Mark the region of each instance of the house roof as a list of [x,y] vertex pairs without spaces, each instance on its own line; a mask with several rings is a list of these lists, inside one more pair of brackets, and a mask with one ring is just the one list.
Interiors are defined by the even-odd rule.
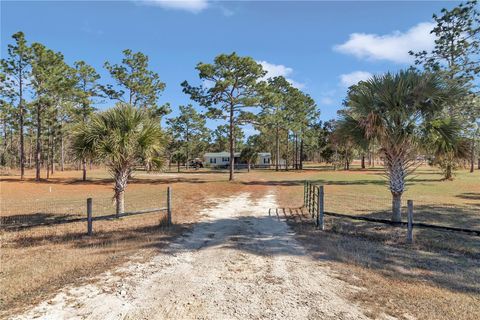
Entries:
[[[225,151],[223,152],[214,152],[206,153],[205,152],[204,157],[229,157],[230,155],[230,153]],[[272,154],[265,152],[259,152],[258,155],[264,157],[268,157]],[[234,155],[235,157],[239,157],[241,153],[239,152],[235,152]]]
[[[230,155],[230,153],[225,151],[223,152],[219,152],[205,153],[204,156],[207,157],[229,157]],[[240,153],[235,151],[234,156],[240,156]]]

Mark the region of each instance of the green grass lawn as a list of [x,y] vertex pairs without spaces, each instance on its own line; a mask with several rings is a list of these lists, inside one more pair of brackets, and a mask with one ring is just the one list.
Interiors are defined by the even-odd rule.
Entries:
[[[281,205],[290,207],[301,205],[303,200],[303,180],[314,181],[325,186],[325,210],[339,213],[354,214],[377,217],[390,217],[391,195],[387,186],[387,181],[382,168],[363,170],[355,166],[349,171],[340,170],[334,171],[327,167],[320,167],[311,165],[301,172],[292,171],[288,172],[258,171],[250,175],[242,176],[242,180],[252,180],[257,179],[257,184],[261,181],[282,187],[287,189],[282,194]],[[468,228],[480,229],[480,170],[470,174],[466,169],[458,171],[453,181],[444,181],[438,169],[430,167],[420,167],[408,179],[406,190],[403,197],[403,206],[406,207],[406,202],[409,198],[414,201],[414,217],[415,221]]]

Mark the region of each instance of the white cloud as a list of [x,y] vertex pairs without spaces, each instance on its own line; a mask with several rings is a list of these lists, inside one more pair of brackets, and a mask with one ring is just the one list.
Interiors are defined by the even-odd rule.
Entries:
[[372,77],[372,74],[368,72],[364,71],[357,71],[346,74],[342,74],[340,75],[340,79],[341,85],[345,86],[346,87],[350,87],[350,86],[358,83],[359,81],[366,80]]
[[335,101],[333,98],[326,96],[320,98],[320,104],[325,105],[332,105],[336,102]]
[[141,2],[146,3],[144,4],[159,6],[168,9],[185,10],[194,13],[198,13],[206,9],[209,5],[208,0],[146,0]]
[[257,61],[257,63],[261,64],[263,68],[267,73],[265,77],[264,76],[265,79],[279,76],[283,76],[291,85],[299,89],[305,88],[305,84],[301,83],[295,81],[288,77],[294,72],[292,68],[281,65],[272,64],[266,61]]
[[333,49],[339,52],[356,56],[358,58],[364,58],[372,60],[388,60],[397,63],[412,63],[414,59],[408,53],[409,49],[414,52],[433,49],[435,36],[429,33],[435,25],[430,22],[424,22],[416,25],[405,32],[395,31],[389,34],[384,35],[360,33],[356,33],[350,34],[348,41],[340,45],[336,45]]

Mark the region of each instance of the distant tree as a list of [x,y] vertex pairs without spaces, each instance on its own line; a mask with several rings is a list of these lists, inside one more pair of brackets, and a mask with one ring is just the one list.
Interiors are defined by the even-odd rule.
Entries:
[[116,64],[112,65],[108,62],[105,62],[104,66],[113,78],[122,89],[115,89],[113,85],[102,86],[103,92],[112,99],[131,104],[136,107],[152,110],[158,114],[165,114],[169,112],[168,105],[158,106],[158,98],[165,88],[165,84],[160,79],[159,75],[149,69],[149,57],[140,52],[133,53],[129,48],[123,51],[124,57],[121,64]]
[[416,57],[415,65],[421,65],[424,69],[442,74],[450,82],[467,88],[471,91],[456,102],[447,106],[447,111],[450,117],[462,118],[463,128],[471,143],[470,154],[470,172],[474,172],[475,152],[475,143],[480,133],[476,129],[480,121],[480,108],[476,107],[474,100],[479,91],[480,57],[480,13],[477,0],[464,2],[450,10],[442,9],[440,15],[434,14],[433,19],[436,24],[431,33],[435,35],[435,45],[431,52],[424,51],[418,52],[409,52]]
[[318,119],[319,113],[315,102],[309,95],[304,93],[297,88],[291,87],[288,92],[287,104],[287,110],[288,128],[290,128],[294,137],[294,149],[293,147],[295,169],[303,169],[304,149],[304,137],[305,133],[314,122]]
[[[219,125],[212,133],[212,143],[210,147],[211,151],[216,152],[221,152],[225,151],[229,149],[229,131],[230,133],[229,125]],[[240,126],[236,125],[234,127],[234,138],[235,152],[243,147],[243,143],[245,136],[243,131]]]
[[267,85],[262,88],[262,108],[259,114],[260,127],[264,128],[268,131],[272,129],[274,133],[275,157],[275,170],[279,171],[280,155],[280,133],[285,130],[287,123],[287,102],[289,93],[292,87],[290,83],[282,76],[267,79]]
[[[354,156],[356,150],[363,154],[368,150],[369,142],[361,125],[358,120],[348,114],[344,114],[343,110],[339,110],[340,120],[336,122],[335,126],[334,137],[338,142],[344,156],[344,168],[349,171],[350,167],[350,163]],[[362,168],[365,168],[364,159],[362,159]]]
[[11,100],[16,102],[17,106],[19,141],[19,160],[21,181],[24,179],[25,158],[24,135],[25,116],[27,111],[24,98],[25,92],[29,84],[29,80],[31,72],[30,62],[31,58],[31,48],[28,46],[23,32],[17,32],[12,37],[16,44],[9,44],[7,51],[7,59],[0,59],[0,65],[2,72],[6,78],[2,79],[3,85],[2,95],[8,96]]
[[180,114],[176,117],[167,119],[167,124],[172,132],[173,138],[183,146],[185,155],[187,158],[187,169],[188,167],[188,161],[191,157],[191,152],[193,148],[197,152],[194,154],[198,156],[198,152],[202,152],[206,147],[206,143],[208,140],[210,132],[206,125],[205,117],[197,111],[195,109],[191,104],[187,106],[179,106]]
[[172,160],[176,162],[177,164],[177,172],[180,172],[180,169],[181,163],[184,163],[188,161],[186,154],[181,151],[177,151],[172,154]]
[[106,111],[93,115],[89,122],[77,125],[73,132],[73,152],[79,160],[88,156],[104,162],[108,168],[114,180],[114,186],[117,216],[125,211],[124,196],[125,190],[135,166],[144,165],[148,162],[161,167],[160,153],[165,145],[164,135],[157,120],[149,115],[147,111],[139,109],[127,104],[120,104],[115,107]]
[[247,162],[247,168],[248,172],[250,172],[251,164],[252,162],[255,163],[258,157],[258,153],[253,146],[247,146],[243,148],[241,152],[240,157],[242,160],[243,161]]
[[329,163],[332,161],[333,151],[331,143],[331,139],[333,130],[332,121],[319,121],[312,124],[308,129],[305,134],[305,139],[307,142],[305,148],[305,152],[309,154],[312,159],[316,159],[319,161],[323,161]]
[[[98,82],[100,76],[93,67],[87,64],[83,61],[78,61],[74,63],[77,78],[76,91],[76,96],[80,107],[77,111],[80,121],[86,124],[95,109],[92,105],[94,97],[100,97],[100,88]],[[82,160],[82,180],[86,182],[87,172],[87,157]]]
[[460,161],[469,158],[469,145],[468,140],[462,137],[461,134],[462,127],[458,121],[454,118],[439,118],[427,123],[424,129],[423,147],[434,155],[433,163],[438,165],[441,169],[445,180],[452,180],[454,172],[457,168]]
[[376,139],[381,147],[387,176],[389,180],[389,186],[392,196],[392,221],[401,221],[401,200],[405,187],[405,178],[414,170],[415,158],[419,129],[444,111],[445,103],[453,103],[463,92],[437,75],[428,73],[420,73],[413,71],[402,71],[396,74],[387,73],[381,76],[376,76],[351,87],[348,94],[346,109],[343,113],[357,123],[367,139]]
[[[76,82],[74,70],[67,65],[64,61],[63,54],[55,52],[38,43],[32,44],[32,72],[31,83],[35,95],[35,99],[32,104],[35,107],[33,112],[35,117],[37,135],[36,140],[35,158],[36,174],[36,181],[40,181],[40,168],[42,160],[42,123],[46,121],[43,117],[45,113],[52,113],[59,103],[61,99],[72,95],[74,86]],[[47,154],[51,154],[50,150],[47,147]]]
[[262,66],[249,57],[240,57],[235,53],[230,54],[222,54],[216,57],[213,64],[199,63],[196,68],[202,81],[201,85],[197,87],[191,86],[185,80],[182,84],[184,92],[190,95],[192,99],[208,109],[207,115],[211,118],[220,119],[228,119],[229,127],[229,136],[230,166],[229,181],[234,180],[234,175],[235,125],[242,123],[242,119],[249,119],[252,114],[246,111],[246,108],[259,105],[260,100],[258,95],[259,87],[259,81],[266,73],[262,68]]

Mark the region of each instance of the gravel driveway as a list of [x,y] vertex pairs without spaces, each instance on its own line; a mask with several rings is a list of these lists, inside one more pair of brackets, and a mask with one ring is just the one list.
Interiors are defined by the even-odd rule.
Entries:
[[146,262],[135,262],[134,258],[121,268],[102,274],[94,283],[78,287],[65,288],[56,297],[37,306],[15,319],[216,319],[364,319],[367,318],[358,307],[342,298],[343,294],[355,289],[332,276],[332,272],[324,262],[312,259],[295,239],[292,232],[286,223],[268,215],[268,209],[276,206],[275,195],[271,193],[260,199],[253,200],[247,192],[227,198],[216,200],[217,205],[202,212],[206,217],[194,227],[192,231],[174,241],[169,247]]

